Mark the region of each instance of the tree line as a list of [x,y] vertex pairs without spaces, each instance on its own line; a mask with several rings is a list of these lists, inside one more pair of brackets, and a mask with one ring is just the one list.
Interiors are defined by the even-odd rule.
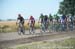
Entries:
[[75,14],[75,0],[62,0],[64,1],[60,2],[60,4],[58,12],[60,14],[69,15],[70,13],[73,17]]

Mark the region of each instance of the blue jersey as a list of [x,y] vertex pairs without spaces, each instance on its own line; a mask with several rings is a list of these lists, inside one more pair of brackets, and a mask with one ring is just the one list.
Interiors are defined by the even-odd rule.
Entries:
[[65,20],[66,18],[65,14],[64,16],[63,14],[62,19]]
[[48,17],[46,15],[44,18],[44,21],[47,21],[48,19]]

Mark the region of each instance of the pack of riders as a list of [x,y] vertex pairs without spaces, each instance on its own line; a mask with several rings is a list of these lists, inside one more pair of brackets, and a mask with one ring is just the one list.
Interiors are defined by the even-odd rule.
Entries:
[[[41,14],[39,18],[39,20],[41,24],[46,24],[43,26],[47,26],[45,27],[49,26],[47,24],[51,22],[53,22],[54,19],[58,22],[60,22],[60,23],[65,25],[66,24],[68,20],[67,21],[68,17],[66,15],[62,15],[60,18],[58,15],[55,15],[55,18],[53,18],[53,17],[50,13],[49,17],[46,15]],[[28,26],[29,25],[34,27],[35,23],[35,18],[32,16],[31,15],[28,22]],[[17,20],[20,20],[20,24],[21,22],[24,26],[24,18],[20,15],[22,14],[18,14],[18,16]],[[69,16],[69,17],[71,24],[73,24],[74,18],[74,16]],[[59,20],[60,20],[61,21],[59,21]]]
[[[20,15],[22,14],[18,14],[18,16],[17,21],[19,21],[23,26],[24,24],[24,18]],[[35,24],[35,20],[33,16],[30,16],[29,21],[28,25],[29,24],[33,24],[34,25]]]

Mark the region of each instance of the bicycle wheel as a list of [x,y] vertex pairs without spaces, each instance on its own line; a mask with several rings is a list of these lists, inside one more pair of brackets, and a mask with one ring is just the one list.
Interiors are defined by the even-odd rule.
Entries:
[[19,26],[18,30],[18,34],[21,35],[21,28]]
[[41,24],[40,27],[40,31],[41,33],[45,32],[45,28],[44,24]]
[[25,33],[25,28],[23,26],[21,29],[22,34],[24,35]]
[[29,29],[29,33],[32,34],[30,33],[35,33],[34,29],[33,24],[30,24]]

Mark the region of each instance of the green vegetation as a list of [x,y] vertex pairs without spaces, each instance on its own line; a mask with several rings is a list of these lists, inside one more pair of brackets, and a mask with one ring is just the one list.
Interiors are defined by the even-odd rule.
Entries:
[[[15,49],[75,49],[75,38],[69,38],[71,39],[67,39],[59,41],[47,41],[35,42],[30,43],[21,45],[16,46]],[[14,48],[9,48],[12,49]]]
[[60,3],[60,7],[58,8],[60,8],[58,12],[60,14],[64,14],[69,15],[67,14],[75,15],[75,0],[64,0]]

